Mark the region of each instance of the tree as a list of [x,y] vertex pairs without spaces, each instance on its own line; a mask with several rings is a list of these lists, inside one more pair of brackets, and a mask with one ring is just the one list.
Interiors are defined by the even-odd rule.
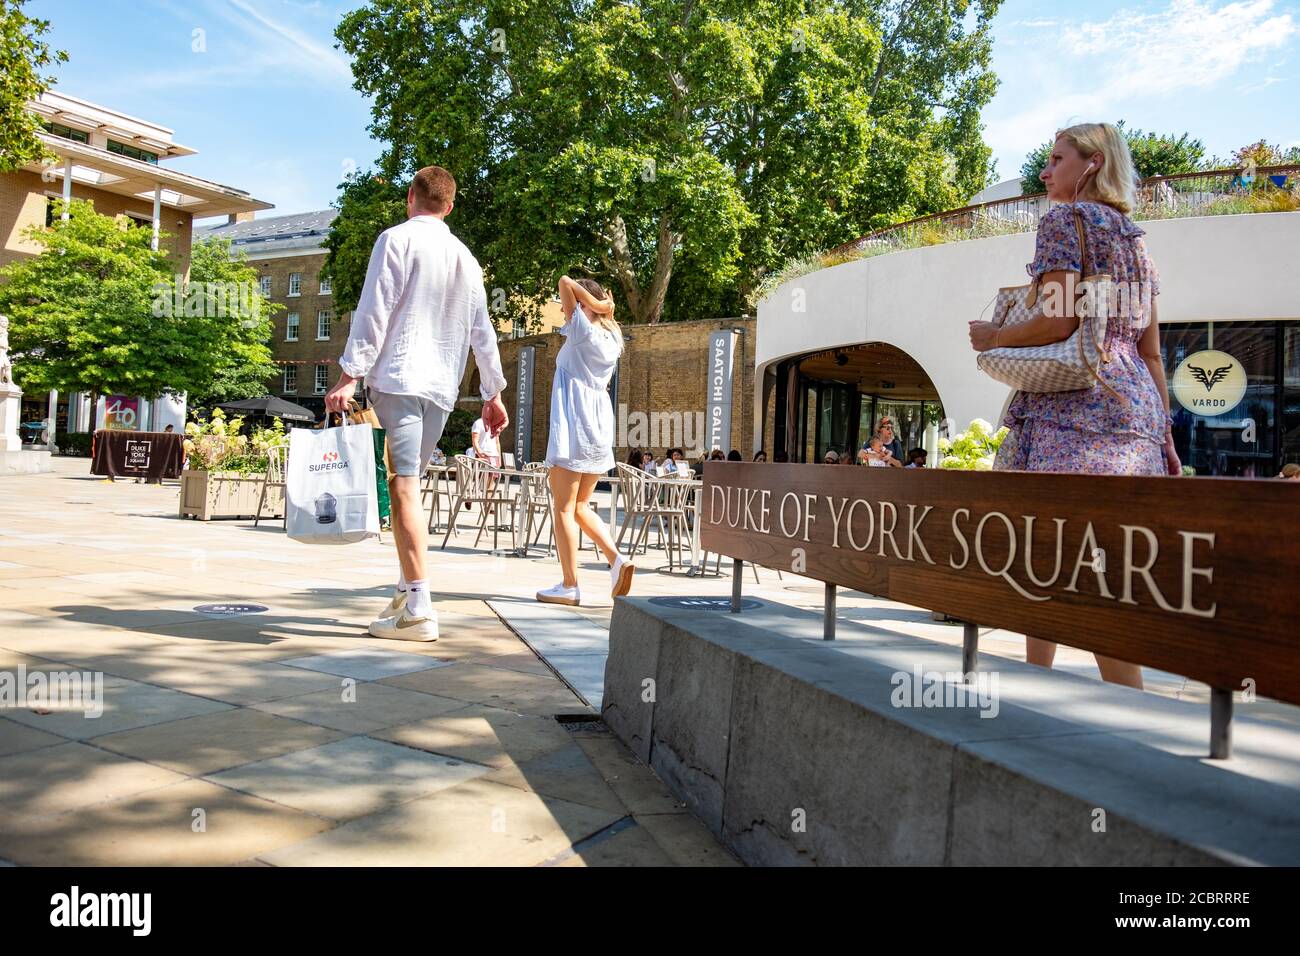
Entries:
[[[23,389],[89,392],[94,403],[100,394],[123,394],[153,399],[165,392],[203,394],[212,388],[216,377],[229,374],[240,362],[265,363],[270,359],[264,343],[269,336],[269,312],[254,319],[250,309],[231,302],[229,291],[194,284],[178,288],[167,252],[151,250],[152,228],[133,225],[128,217],[99,215],[89,201],[73,200],[68,207],[69,218],[61,221],[62,200],[52,227],[33,226],[24,235],[43,247],[39,255],[12,262],[0,271],[0,311],[8,315],[16,378]],[[206,269],[209,259],[201,244],[196,266]]]
[[[1204,147],[1200,139],[1191,139],[1189,132],[1179,135],[1150,133],[1139,129],[1127,130],[1123,119],[1115,123],[1128,143],[1138,177],[1166,176],[1198,171],[1203,168]],[[1046,192],[1039,175],[1046,165],[1054,143],[1054,139],[1044,143],[1030,153],[1021,168],[1021,187],[1026,195]]]
[[27,106],[49,88],[54,78],[40,72],[50,64],[66,62],[67,52],[53,51],[39,38],[49,30],[49,21],[30,18],[21,11],[26,0],[0,0],[0,173],[9,172],[31,163],[48,159],[52,155],[38,136],[41,121]]
[[184,298],[188,301],[200,295],[212,302],[212,312],[221,311],[218,299],[224,298],[225,320],[214,327],[217,334],[211,352],[214,362],[208,384],[195,384],[188,397],[192,408],[267,395],[267,382],[277,371],[270,345],[273,315],[284,308],[261,296],[257,270],[248,264],[246,252],[232,253],[230,239],[209,238],[192,246],[189,281]]
[[[503,291],[507,310],[525,310],[550,296],[559,273],[572,271],[611,285],[626,315],[641,322],[735,314],[761,276],[789,256],[852,240],[878,225],[959,204],[985,184],[990,152],[980,138],[979,110],[992,96],[989,23],[1001,0],[595,0],[582,6],[556,0],[374,0],[341,20],[335,36],[352,59],[356,88],[373,99],[371,134],[388,145],[376,176],[385,183],[405,182],[420,166],[436,163],[454,171],[460,190],[449,224],[481,258],[490,285]],[[344,187],[329,266],[341,286],[358,287],[343,274],[364,267],[361,255],[391,209],[364,186]]]

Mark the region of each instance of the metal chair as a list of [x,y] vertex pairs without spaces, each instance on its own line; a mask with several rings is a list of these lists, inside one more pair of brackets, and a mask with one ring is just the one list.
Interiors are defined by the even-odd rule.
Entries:
[[[257,526],[263,515],[269,489],[274,488],[285,489],[285,478],[288,456],[288,445],[269,447],[268,452],[268,460],[267,469],[262,484],[257,510],[253,526]],[[287,501],[282,508],[282,517],[287,530]]]
[[493,517],[493,548],[497,550],[500,525],[500,507],[509,507],[511,514],[510,526],[514,528],[515,499],[504,495],[505,483],[493,480],[493,469],[486,461],[462,455],[455,455],[457,491],[451,510],[451,515],[441,548],[445,548],[464,503],[478,503],[480,512],[479,531],[473,546],[477,546],[487,528],[489,514]]
[[[648,480],[648,475],[641,469],[619,462],[616,466],[621,487],[620,492],[624,505],[624,515],[616,540],[616,545],[622,551],[622,542],[629,528],[634,532],[629,554],[635,554],[639,547],[644,554],[648,550],[650,525],[657,522],[660,542],[663,546],[669,535],[664,519],[671,519],[674,511],[659,501],[658,486]],[[637,518],[642,519],[638,529]]]

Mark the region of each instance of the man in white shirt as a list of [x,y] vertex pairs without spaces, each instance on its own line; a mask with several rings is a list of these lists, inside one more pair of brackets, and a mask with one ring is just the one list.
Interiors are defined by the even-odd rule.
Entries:
[[456,184],[449,171],[432,165],[416,173],[407,195],[408,220],[383,232],[376,241],[340,365],[341,377],[325,398],[327,410],[345,411],[359,379],[366,378],[368,399],[386,433],[393,474],[389,476],[394,534],[401,568],[397,590],[384,613],[368,627],[371,636],[422,641],[437,640],[438,624],[425,577],[426,527],[418,485],[455,404],[469,349],[473,349],[480,375],[484,422],[494,437],[509,424],[499,393],[507,386],[497,346],[496,333],[489,316],[481,266],[443,221],[453,208]]

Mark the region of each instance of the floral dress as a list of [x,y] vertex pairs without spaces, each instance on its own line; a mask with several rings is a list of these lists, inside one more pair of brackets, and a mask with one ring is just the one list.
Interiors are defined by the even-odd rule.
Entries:
[[[1159,288],[1158,274],[1147,253],[1142,230],[1125,215],[1106,203],[1078,202],[1089,252],[1084,274],[1109,273],[1115,284],[1146,293],[1128,296],[1128,309],[1119,308],[1108,318],[1104,345],[1111,358],[1099,366],[1100,377],[1114,392],[1097,383],[1091,389],[1043,393],[1015,392],[1003,422],[1010,430],[997,455],[994,469],[1126,475],[1161,475],[1165,473],[1163,446],[1169,418],[1156,385],[1136,346],[1151,315],[1151,303]],[[1026,269],[1034,278],[1052,271],[1080,271],[1079,241],[1070,204],[1057,204],[1043,218],[1038,226],[1035,257]]]

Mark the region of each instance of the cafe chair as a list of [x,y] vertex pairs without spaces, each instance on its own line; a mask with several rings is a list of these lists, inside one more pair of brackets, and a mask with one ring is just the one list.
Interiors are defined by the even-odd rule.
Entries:
[[473,546],[477,547],[487,527],[488,518],[492,517],[493,549],[497,549],[499,532],[501,524],[500,510],[504,507],[509,509],[511,516],[510,525],[513,529],[516,503],[515,498],[506,496],[505,490],[509,486],[504,482],[494,480],[494,471],[486,461],[463,455],[455,455],[457,488],[456,496],[451,509],[451,515],[441,548],[445,548],[461,508],[467,503],[478,504],[480,516],[478,526],[479,531]]
[[[268,452],[268,460],[267,469],[262,484],[257,511],[254,521],[254,528],[262,518],[269,490],[275,488],[284,489],[288,455],[288,445],[269,447]],[[282,506],[282,516],[287,530],[287,501]]]

